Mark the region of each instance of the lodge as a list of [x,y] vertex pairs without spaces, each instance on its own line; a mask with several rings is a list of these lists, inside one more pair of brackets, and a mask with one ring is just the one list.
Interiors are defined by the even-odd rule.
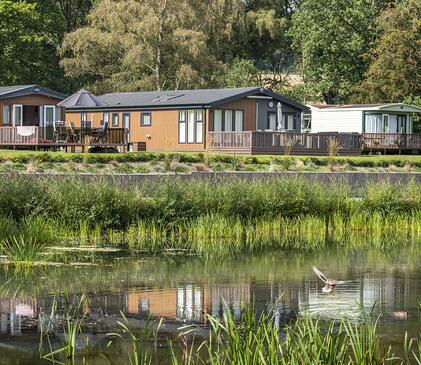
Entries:
[[83,89],[68,97],[38,85],[0,87],[0,148],[23,148],[80,151],[107,149],[129,151],[214,152],[252,154],[285,154],[326,155],[329,143],[333,140],[337,141],[339,155],[357,155],[367,151],[392,152],[418,152],[421,148],[421,136],[413,133],[413,116],[421,113],[421,108],[402,104],[384,104],[355,106],[306,106],[267,89],[259,87],[111,93],[97,96]]

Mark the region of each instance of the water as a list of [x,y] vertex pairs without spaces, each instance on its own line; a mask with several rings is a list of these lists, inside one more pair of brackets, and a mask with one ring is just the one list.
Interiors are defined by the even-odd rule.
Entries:
[[[111,330],[121,310],[127,315],[135,326],[141,326],[149,315],[155,318],[165,318],[162,332],[175,335],[179,327],[187,323],[196,323],[206,332],[206,314],[221,315],[226,308],[224,300],[236,318],[240,316],[242,303],[254,304],[257,310],[262,311],[268,303],[276,306],[276,321],[290,320],[303,313],[333,319],[343,315],[356,318],[360,312],[360,305],[369,311],[374,305],[374,316],[381,314],[379,332],[382,342],[388,344],[401,343],[405,332],[414,337],[418,335],[420,328],[419,302],[421,298],[421,253],[416,250],[377,251],[339,249],[330,252],[304,253],[275,252],[237,257],[230,259],[205,260],[197,257],[164,256],[136,257],[125,255],[78,254],[77,259],[88,264],[53,266],[32,269],[28,272],[15,272],[4,266],[0,268],[0,364],[41,364],[49,362],[39,359],[38,347],[39,335],[38,315],[42,313],[49,313],[54,299],[61,305],[67,294],[72,301],[84,294],[89,298],[90,340],[93,345],[104,348],[108,340],[105,334]],[[310,271],[313,264],[333,278],[348,281],[329,295],[321,293],[323,283]],[[394,311],[408,311],[408,318],[401,320],[394,317]],[[109,364],[101,357],[94,357],[89,364]],[[161,360],[167,355],[164,347],[160,352]]]

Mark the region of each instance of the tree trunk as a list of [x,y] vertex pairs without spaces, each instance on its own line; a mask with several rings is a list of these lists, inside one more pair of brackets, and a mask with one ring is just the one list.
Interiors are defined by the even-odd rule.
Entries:
[[164,0],[162,3],[162,7],[159,10],[158,38],[158,42],[157,46],[156,57],[155,74],[156,80],[156,87],[157,91],[161,91],[162,84],[161,79],[162,57],[162,44],[164,33],[164,24],[168,2],[168,0]]

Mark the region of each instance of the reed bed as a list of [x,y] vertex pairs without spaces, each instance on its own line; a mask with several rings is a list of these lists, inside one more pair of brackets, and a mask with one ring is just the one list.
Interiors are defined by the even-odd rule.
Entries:
[[57,181],[49,179],[18,176],[0,176],[0,238],[3,253],[13,257],[13,250],[7,250],[5,242],[19,241],[47,245],[59,242],[69,245],[92,244],[112,244],[152,252],[171,250],[187,250],[198,254],[215,253],[225,254],[274,248],[291,249],[313,249],[334,245],[356,245],[362,242],[377,247],[404,245],[419,241],[421,230],[421,185],[414,182],[404,185],[398,185],[387,182],[369,185],[364,188],[356,189],[344,183],[327,185],[311,183],[295,178],[261,181],[226,180],[204,181],[163,180],[157,183],[145,183],[141,185],[123,185],[115,181],[104,180],[86,181],[81,178],[74,178]]
[[[222,317],[207,316],[209,327],[209,335],[205,338],[197,336],[195,324],[181,327],[179,337],[165,335],[168,346],[168,363],[175,365],[197,365],[202,364],[225,365],[231,364],[254,365],[262,364],[273,365],[379,365],[387,363],[404,365],[419,364],[421,359],[421,338],[410,338],[405,334],[401,342],[391,346],[383,345],[377,332],[379,318],[362,310],[359,318],[354,320],[344,317],[334,321],[323,320],[306,315],[290,320],[284,320],[276,313],[276,304],[273,308],[259,313],[252,307],[244,306],[239,319],[234,318],[232,311],[227,308]],[[119,364],[126,359],[125,363],[142,365],[154,363],[159,341],[158,337],[162,321],[156,322],[147,320],[143,328],[134,329],[123,313],[120,320],[116,320],[117,331],[108,333],[110,340],[108,350],[115,348],[118,352]],[[77,356],[82,357],[84,363],[90,358],[100,356],[113,361],[104,352],[84,346],[80,352],[76,351],[77,338],[83,338],[82,328],[84,320],[83,309],[80,303],[74,310],[65,312],[63,330],[65,341],[56,348],[51,343],[50,334],[60,335],[60,332],[52,330],[49,324],[46,329],[41,328],[40,347],[41,357],[56,363],[65,358],[68,364],[74,364]],[[44,353],[46,337],[48,355]],[[127,353],[121,352],[121,348],[126,348]]]

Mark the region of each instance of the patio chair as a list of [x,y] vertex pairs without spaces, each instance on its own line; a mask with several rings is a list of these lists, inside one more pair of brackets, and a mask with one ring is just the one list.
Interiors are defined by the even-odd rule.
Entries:
[[56,121],[54,122],[53,123],[53,138],[54,142],[59,143],[65,143],[66,141],[67,133],[65,127],[65,122],[60,121]]
[[101,143],[105,143],[108,131],[108,127],[109,123],[107,122],[105,122],[102,127],[92,130],[91,136],[93,137],[92,143],[96,144]]
[[79,136],[75,128],[74,122],[69,122],[68,125],[67,136],[68,134],[68,142],[73,143],[78,143],[79,141]]

